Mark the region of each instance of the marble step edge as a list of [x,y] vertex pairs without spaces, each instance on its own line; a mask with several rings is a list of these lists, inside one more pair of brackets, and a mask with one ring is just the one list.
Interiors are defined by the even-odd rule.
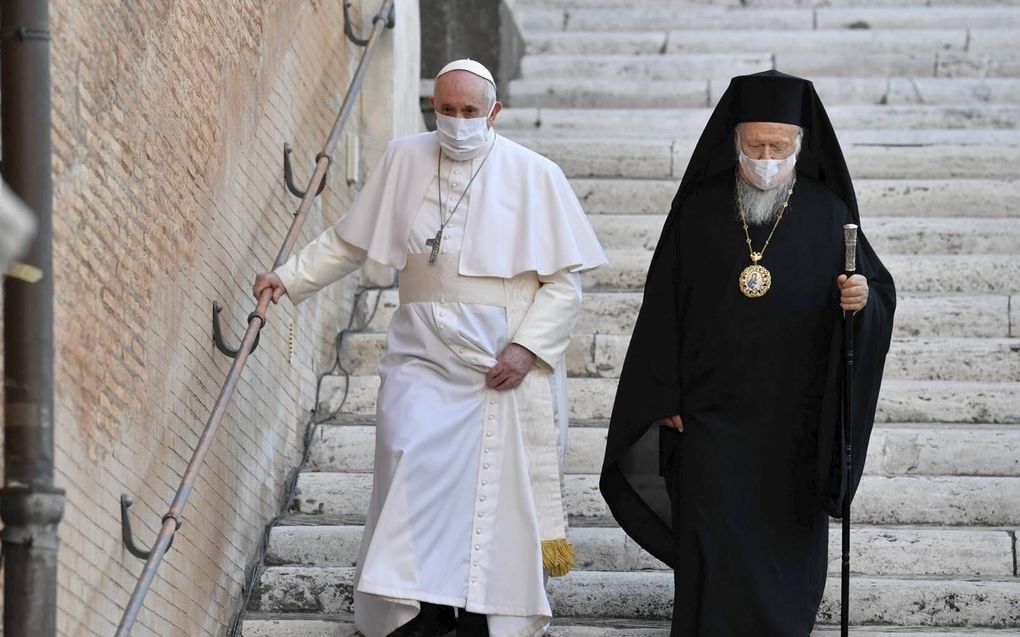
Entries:
[[[716,104],[729,84],[729,79],[667,80],[617,80],[611,83],[589,78],[562,78],[516,79],[511,81],[507,103],[515,107],[660,108],[710,107]],[[826,106],[874,106],[931,104],[958,105],[1015,103],[1020,95],[1020,81],[1013,78],[989,78],[831,77],[815,75],[813,81]]]
[[[1002,430],[1010,430],[1020,427],[1020,423],[968,423],[946,422],[898,422],[890,423],[875,423],[875,429],[896,430],[956,430],[960,429],[989,430],[995,431]],[[354,427],[375,427],[375,416],[356,414],[337,414],[333,418],[316,424],[315,427],[326,427],[340,429]],[[595,429],[606,429],[609,425],[609,419],[570,419],[570,430]]]
[[[362,637],[355,627],[353,615],[292,612],[248,612],[243,616],[242,637]],[[668,637],[670,630],[669,621],[601,620],[590,618],[557,618],[553,620],[546,637]],[[1016,637],[1015,629],[983,629],[888,626],[852,626],[850,633],[852,637]],[[834,637],[840,633],[837,626],[817,626],[811,637]]]
[[[1020,477],[1020,425],[970,426],[958,425],[922,428],[889,427],[877,424],[872,433],[866,466],[866,475],[888,477],[903,476]],[[374,425],[319,428],[316,432],[305,473],[352,473],[371,472],[374,465],[375,437],[376,433]],[[595,475],[600,473],[605,453],[607,428],[571,426],[565,469],[568,475]]]
[[[958,578],[854,577],[851,581],[851,621],[855,623],[909,625],[1016,627],[1020,614],[1020,581],[1016,578],[985,578],[962,580]],[[548,586],[557,616],[654,619],[666,619],[671,616],[673,597],[673,574],[666,572],[642,572],[612,573],[592,571],[575,571],[562,578],[553,578]],[[262,572],[257,593],[248,609],[267,611],[322,611],[330,613],[350,612],[353,568],[335,567],[314,568],[292,567],[270,567]],[[817,620],[824,624],[838,619],[839,579],[829,577]]]
[[[1016,195],[1020,186],[1020,181],[1015,178],[991,179],[987,178],[933,179],[898,179],[856,178],[854,182],[859,206],[865,218],[935,218],[974,217],[1015,219],[1020,216]],[[582,177],[571,179],[570,183],[583,207],[591,217],[604,214],[666,214],[680,181],[670,178]]]
[[[1012,338],[931,336],[927,337],[901,337],[907,326],[903,330],[897,329],[886,360],[885,377],[889,379],[1020,382],[1020,339]],[[571,337],[566,353],[566,370],[569,378],[619,378],[631,340],[631,334],[578,331]],[[346,370],[357,376],[375,375],[386,349],[387,337],[381,332],[348,333],[340,351],[340,360]]]
[[[950,476],[887,476],[865,475],[853,506],[853,519],[861,524],[878,525],[940,525],[956,527],[975,526],[1020,526],[1020,477]],[[289,513],[332,516],[336,519],[356,520],[367,510],[372,489],[373,475],[367,471],[362,473],[303,473],[298,476],[296,495],[290,505]],[[603,520],[611,513],[599,490],[599,476],[591,474],[568,474],[564,477],[563,498],[566,513],[574,518],[592,518]]]
[[[1015,531],[1011,529],[943,528],[932,529],[855,526],[851,532],[851,572],[859,575],[957,577],[1015,577]],[[322,525],[318,526],[277,526],[272,531],[265,564],[269,566],[292,565],[315,566],[356,566],[363,531],[363,525]],[[668,570],[667,566],[649,555],[618,527],[572,527],[567,533],[578,557],[577,569],[614,572],[654,570]],[[837,575],[840,565],[841,528],[834,524],[829,531],[828,554],[829,572]]]
[[[883,383],[876,416],[876,423],[892,422],[1020,423],[1020,404],[1015,398],[1020,392],[1020,383],[989,383],[985,382],[888,380]],[[352,413],[357,414],[374,414],[379,382],[378,377],[360,376],[347,378],[343,376],[327,376],[322,380],[319,407],[322,414]],[[568,397],[571,420],[596,420],[610,417],[617,382],[612,379],[589,378],[570,378],[568,382]],[[347,403],[341,402],[346,395]]]
[[[896,337],[932,338],[939,337],[974,338],[1011,338],[1020,336],[1020,299],[1007,294],[904,294],[898,294],[897,315],[894,327]],[[641,306],[643,295],[639,290],[603,291],[594,290],[586,293],[575,333],[608,334],[629,334],[633,332],[635,320]],[[385,333],[399,304],[397,290],[388,290],[381,293],[371,292],[362,296],[355,307],[358,323],[363,332]]]

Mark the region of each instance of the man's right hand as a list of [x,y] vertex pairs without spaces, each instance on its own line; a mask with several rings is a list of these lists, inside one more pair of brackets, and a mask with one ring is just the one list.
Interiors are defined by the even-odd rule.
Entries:
[[279,276],[274,272],[265,272],[257,275],[253,287],[253,294],[257,301],[266,288],[272,289],[272,301],[275,305],[287,292],[286,288]]
[[660,426],[668,427],[674,429],[679,432],[683,432],[684,428],[682,420],[679,415],[676,415],[657,421]]

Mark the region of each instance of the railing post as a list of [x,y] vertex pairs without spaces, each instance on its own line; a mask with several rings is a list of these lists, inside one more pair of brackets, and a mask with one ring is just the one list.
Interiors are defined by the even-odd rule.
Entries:
[[0,516],[3,520],[4,595],[3,628],[6,637],[53,637],[56,633],[56,579],[58,564],[58,526],[63,514],[64,492],[53,487],[53,330],[51,123],[48,13],[48,0],[4,0],[0,20],[0,126],[2,130],[3,178],[36,215],[37,233],[22,263],[36,274],[31,280],[7,276],[4,283],[4,486],[0,496]]

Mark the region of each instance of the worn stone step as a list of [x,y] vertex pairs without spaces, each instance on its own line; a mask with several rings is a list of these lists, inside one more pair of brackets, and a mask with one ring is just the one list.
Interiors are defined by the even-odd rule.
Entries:
[[[884,476],[866,475],[862,480],[858,496],[854,499],[853,520],[862,524],[891,525],[991,526],[1020,526],[1020,477],[956,476]],[[310,472],[299,475],[296,497],[291,504],[291,513],[311,517],[322,516],[324,520],[340,518],[354,520],[363,519],[371,494],[372,477],[371,473]],[[567,474],[564,479],[564,509],[573,520],[605,520],[611,516],[598,488],[598,476],[593,474]]]
[[[858,48],[869,53],[916,53],[922,51],[967,50],[968,34],[966,29],[943,30],[845,30],[841,31],[759,30],[701,31],[697,30],[612,32],[529,31],[525,37],[526,52],[530,55],[608,54],[655,55],[678,53],[814,53],[833,48]],[[994,51],[1010,44],[996,38],[988,38],[985,45]],[[930,65],[925,72],[930,76],[932,69]]]
[[773,67],[773,56],[767,52],[760,51],[753,53],[706,53],[676,54],[655,56],[609,55],[586,54],[582,55],[526,55],[521,60],[521,77],[528,79],[569,78],[598,78],[605,82],[611,82],[617,79],[672,80],[708,79],[749,74]]
[[[922,339],[912,338],[899,338],[893,341],[886,362],[884,379],[1008,382],[1020,382],[1020,339],[954,338]],[[567,352],[567,373],[574,377],[618,378],[630,343],[630,335],[577,333],[573,338]],[[349,358],[344,358],[364,373],[375,373],[378,361],[385,344],[384,336],[363,336],[359,347],[352,342]]]
[[[855,624],[877,623],[899,625],[1013,627],[1020,616],[1020,582],[1008,580],[955,581],[944,579],[907,579],[856,577],[851,582],[851,622]],[[562,617],[668,619],[672,613],[673,574],[664,572],[623,573],[588,571],[575,571],[564,577],[550,579],[549,589],[556,615]],[[309,567],[279,566],[263,570],[250,610],[266,612],[320,612],[336,614],[352,612],[353,567]],[[839,620],[839,579],[829,578],[818,619],[830,624]]]
[[[885,367],[885,378],[896,379],[967,381],[1001,381],[1020,382],[1020,339],[960,338],[897,338],[892,343]],[[596,333],[576,331],[572,337],[566,353],[566,372],[573,377],[618,378],[630,343],[630,334]],[[378,332],[348,334],[340,353],[340,360],[346,370],[355,375],[370,375],[378,373],[378,366],[386,348],[386,335]]]
[[[862,224],[871,243],[879,253],[884,255],[935,254],[951,255],[966,254],[1010,254],[1020,251],[1020,219],[968,218],[964,217],[944,218],[893,217],[889,218],[865,216]],[[654,249],[660,237],[666,215],[661,213],[648,215],[592,215],[590,221],[603,246],[614,249]]]
[[[855,178],[906,179],[1016,177],[1015,163],[1020,156],[1020,146],[1010,143],[1006,143],[975,146],[949,143],[916,144],[876,143],[844,144],[842,149],[850,172]],[[531,135],[521,140],[524,145],[556,162],[568,177],[622,177],[626,178],[679,179],[686,170],[696,139],[585,138],[536,136]]]
[[[859,178],[855,176],[854,183],[860,210],[866,218],[887,217],[1020,217],[1020,182],[1015,179],[912,179],[908,180]],[[590,215],[605,214],[664,214],[668,212],[680,179],[620,179],[574,178],[571,183],[583,207]]]
[[[1012,536],[1009,531],[998,529],[955,529],[856,527],[851,530],[851,573],[866,575],[899,575],[941,577],[1013,577]],[[272,529],[266,563],[272,565],[356,567],[363,526],[327,526],[278,526]],[[567,533],[578,557],[576,569],[613,572],[667,570],[666,566],[642,549],[618,527],[571,527]],[[829,535],[829,573],[835,575],[840,570],[841,530],[833,527]]]
[[[976,382],[887,380],[883,382],[876,417],[878,423],[909,423],[916,422],[994,424],[1020,423],[1020,383],[980,383]],[[319,413],[331,414],[374,415],[379,378],[372,376],[326,376],[321,383]],[[617,382],[613,379],[589,378],[568,378],[569,418],[576,420],[590,420],[609,419]],[[346,403],[342,403],[348,383],[349,389]]]
[[[643,0],[642,6],[662,9],[687,10],[694,8],[708,6],[733,7],[787,7],[811,8],[826,7],[907,7],[956,6],[962,4],[962,0]],[[514,6],[520,9],[545,9],[574,10],[584,8],[600,8],[631,9],[635,6],[632,0],[514,0]],[[985,6],[1013,6],[1020,5],[1020,0],[982,0],[979,4]]]
[[[706,108],[648,109],[520,108],[506,108],[499,114],[496,129],[513,137],[525,131],[594,137],[600,134],[610,135],[620,132],[635,136],[682,137],[685,133],[695,137],[699,136],[712,112]],[[875,106],[869,105],[846,105],[829,108],[827,112],[842,141],[850,140],[848,135],[862,133],[874,138],[879,136],[873,131],[910,130],[923,130],[927,131],[957,129],[996,131],[1020,128],[1020,106],[1011,104],[921,105]],[[970,136],[971,140],[991,137],[992,133],[984,132]]]
[[[893,276],[898,292],[937,294],[1010,294],[1020,291],[1020,258],[1014,255],[883,255],[882,260]],[[598,269],[581,275],[585,289],[595,291],[620,290],[637,291],[643,288],[652,253],[648,250],[610,250],[608,264]]]
[[[910,424],[906,425],[879,425],[873,430],[866,466],[868,475],[990,476],[1020,477],[1020,425],[970,425]],[[321,472],[371,472],[374,465],[375,427],[371,424],[329,425],[321,425],[312,446],[307,470]],[[571,426],[565,470],[573,474],[595,474],[600,473],[605,450],[607,421],[593,421]]]
[[[839,7],[870,7],[881,6],[904,7],[953,6],[961,5],[961,0],[643,0],[642,6],[661,8],[686,9],[705,6],[742,7],[769,6],[811,8],[834,6]],[[635,7],[632,0],[514,0],[513,4],[518,10],[539,8],[550,9],[613,8],[622,9]],[[979,4],[985,6],[1015,6],[1020,4],[1020,0],[982,0]]]
[[1020,26],[1020,17],[1011,6],[902,6],[806,7],[788,8],[693,5],[679,7],[654,4],[649,6],[611,7],[583,7],[567,9],[542,9],[522,8],[515,12],[519,26],[527,31],[647,31],[676,30],[743,30],[759,28],[765,30],[811,30],[860,28],[871,29],[1008,29]]
[[993,6],[967,5],[961,2],[959,6],[917,7],[886,6],[820,7],[815,11],[817,29],[844,29],[848,28],[897,29],[967,28],[978,29],[1014,29],[1020,26],[1020,12],[1009,6]]
[[825,76],[836,77],[873,77],[886,78],[892,76],[951,78],[1015,78],[1020,76],[1020,54],[1014,51],[987,51],[983,52],[916,50],[897,52],[862,52],[849,64],[844,53],[826,48],[819,51],[788,50],[772,51],[762,46],[745,53],[715,53],[671,52],[659,55],[605,54],[599,53],[526,55],[521,62],[521,77],[530,80],[557,78],[601,78],[609,83],[618,79],[663,81],[719,78],[747,74],[770,68],[805,77]]
[[[354,626],[352,617],[312,615],[307,617],[298,613],[273,614],[253,613],[247,615],[243,623],[242,637],[361,637]],[[596,620],[580,618],[554,618],[553,623],[545,634],[549,637],[668,637],[671,632],[668,621]],[[1012,629],[1003,630],[977,629],[945,629],[912,627],[873,626],[851,627],[849,635],[855,637],[1014,637],[1017,633]],[[840,634],[838,628],[819,626],[812,633],[812,637],[835,637]]]
[[[639,108],[709,107],[715,105],[729,84],[729,77],[710,80],[652,80],[621,79],[610,82],[596,78],[550,78],[546,79],[519,79],[511,82],[508,102],[515,107]],[[827,108],[842,105],[889,105],[922,104],[963,105],[986,103],[1015,104],[1020,98],[1020,80],[1012,78],[942,78],[812,77],[812,81]]]
[[[894,334],[898,337],[925,337],[965,338],[976,337],[999,338],[1020,336],[1020,300],[1011,301],[1008,295],[921,296],[902,293],[898,294]],[[577,333],[631,334],[642,299],[641,292],[590,292],[585,295],[582,312],[576,329]],[[389,290],[382,293],[372,292],[362,297],[356,309],[360,323],[369,332],[385,332],[398,304],[397,292]],[[378,308],[373,315],[371,309],[376,308],[376,298],[379,298]],[[1011,309],[1014,315],[1010,318]]]
[[[1013,128],[1005,129],[945,129],[941,128],[925,129],[874,128],[867,130],[846,130],[839,135],[841,145],[844,150],[862,147],[904,147],[955,146],[967,147],[978,146],[1006,147],[1016,150],[1020,145],[1020,129]],[[675,147],[684,147],[686,139],[697,140],[700,135],[701,127],[692,129],[689,136],[682,136],[683,131],[674,130],[664,135],[644,130],[633,133],[624,128],[593,133],[585,130],[550,131],[532,128],[522,129],[504,129],[504,135],[524,145],[529,145],[539,140],[553,140],[560,143],[569,143],[576,140],[584,142],[604,136],[616,140],[633,140],[642,144],[671,140]]]

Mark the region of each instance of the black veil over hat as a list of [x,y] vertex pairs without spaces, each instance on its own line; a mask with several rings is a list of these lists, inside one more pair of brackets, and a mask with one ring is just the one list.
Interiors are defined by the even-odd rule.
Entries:
[[[651,553],[671,566],[676,558],[665,469],[678,433],[655,424],[659,420],[682,412],[684,390],[680,381],[680,343],[685,311],[679,291],[678,227],[685,212],[684,202],[706,182],[725,173],[733,174],[737,166],[734,127],[741,122],[779,122],[803,127],[804,137],[796,166],[798,175],[807,175],[847,204],[847,222],[861,223],[853,185],[835,133],[811,82],[775,71],[734,78],[712,114],[693,153],[673,203],[649,269],[641,308],[621,375],[609,431],[600,487],[611,511],[626,532]],[[852,497],[862,476],[867,446],[875,415],[884,362],[891,336],[895,293],[892,279],[861,231],[858,237],[858,272],[869,279],[870,301],[856,319],[856,366],[854,382],[853,462],[850,484],[843,483],[841,470],[845,462],[841,437],[842,329],[838,305],[833,305],[833,331],[816,433],[816,463],[812,470],[814,484],[805,486],[816,494],[818,506],[839,517],[844,497]]]
[[692,155],[673,204],[673,213],[697,184],[721,172],[734,170],[736,166],[734,127],[742,122],[775,122],[801,126],[806,136],[796,164],[797,171],[820,181],[847,203],[856,224],[860,222],[855,193],[839,143],[826,112],[811,82],[805,79],[771,70],[755,74],[733,78],[710,118]]

